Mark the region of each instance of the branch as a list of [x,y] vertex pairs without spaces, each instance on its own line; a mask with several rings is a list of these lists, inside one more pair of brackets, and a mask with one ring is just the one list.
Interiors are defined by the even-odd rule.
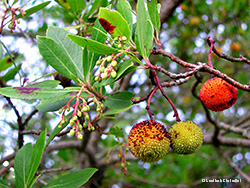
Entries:
[[242,179],[245,179],[249,184],[250,182],[250,177],[245,173],[234,163],[233,163],[226,153],[221,150],[222,149],[217,148],[217,150],[220,154],[221,155],[222,155],[233,169],[239,174],[244,178]]

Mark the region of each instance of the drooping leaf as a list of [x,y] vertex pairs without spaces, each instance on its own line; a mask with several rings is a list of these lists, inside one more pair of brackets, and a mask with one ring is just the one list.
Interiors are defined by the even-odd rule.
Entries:
[[[38,5],[32,7],[24,11],[25,12],[24,16],[25,18],[26,17],[36,12],[37,12],[42,9],[46,7],[51,1],[48,1],[44,2]],[[22,18],[23,17],[22,14],[19,14],[15,17],[20,18]]]
[[127,0],[118,0],[117,5],[117,10],[123,17],[127,22],[129,27],[130,32],[132,35],[133,29],[133,15],[131,6]]
[[130,109],[132,106],[133,105],[126,107],[127,108],[117,109],[111,109],[105,112],[104,114],[105,116],[108,115],[106,116],[111,115],[118,114]]
[[60,127],[58,126],[60,122],[59,122],[55,128],[54,128],[47,141],[46,145],[47,147],[50,143],[58,133],[59,133],[67,126],[69,122],[71,117],[72,117],[73,111],[69,113],[66,115],[66,121],[64,125],[61,126],[63,127]]
[[110,126],[109,133],[114,135],[118,137],[124,137],[124,134],[119,126],[112,126],[111,128]]
[[153,43],[153,36],[154,38],[153,32],[154,34],[153,26],[150,20],[147,20],[146,24],[147,28],[145,31],[146,36],[146,40],[142,41],[142,44],[140,44],[140,35],[139,37],[137,32],[136,34],[135,41],[137,49],[140,55],[141,54],[144,58],[148,58],[152,49]]
[[[148,58],[150,51],[148,50],[151,50],[150,47],[152,48],[153,31],[153,29],[152,24],[150,20],[147,20],[147,13],[145,7],[144,1],[142,0],[138,0],[137,7],[137,17],[136,36],[136,46],[138,51],[144,58]],[[146,25],[146,30],[145,28]]]
[[118,50],[114,48],[108,46],[94,40],[85,38],[69,34],[67,36],[73,41],[77,44],[83,47],[87,46],[87,49],[93,52],[98,53],[103,55],[107,55],[114,54],[118,53]]
[[79,77],[82,81],[84,78],[83,71],[83,67],[82,60],[83,62],[82,56],[83,52],[81,47],[68,38],[66,37],[68,33],[63,29],[58,27],[52,26],[50,26],[47,31],[47,32],[46,36],[52,39],[56,42],[64,49],[71,61],[74,65],[76,72],[77,70],[78,79]]
[[45,148],[45,143],[46,135],[47,131],[45,129],[40,135],[37,140],[33,150],[32,152],[30,164],[28,169],[27,180],[26,185],[29,187],[32,183],[33,178],[34,180],[34,176],[39,166],[42,156],[43,152]]
[[129,59],[123,62],[118,64],[117,69],[117,74],[116,78],[112,78],[111,76],[107,79],[105,80],[100,81],[102,82],[97,82],[94,84],[96,87],[100,87],[111,84],[112,83],[121,78],[121,77],[125,71],[129,68],[133,66],[133,64],[132,59]]
[[31,100],[36,99],[38,100],[52,98],[67,94],[79,91],[76,89],[63,89],[45,88],[27,87],[6,87],[4,88],[0,88],[0,94],[1,94],[8,97],[19,99],[24,99]]
[[159,13],[157,7],[157,0],[152,0],[150,1],[145,1],[147,2],[148,12],[152,23],[155,29],[157,34],[159,33],[160,25],[160,20]]
[[79,187],[87,182],[93,175],[98,169],[94,168],[87,168],[79,171],[73,172],[72,172],[61,177],[55,180],[50,182],[45,186],[42,188],[67,188],[72,187],[70,188],[75,188]]
[[98,19],[100,23],[107,32],[113,37],[122,36],[126,36],[129,41],[130,35],[130,30],[127,22],[122,16],[119,12],[112,10],[107,9],[109,8],[105,8],[101,7],[99,11],[99,14]]
[[131,106],[132,106],[132,100],[131,102],[133,95],[133,93],[128,91],[122,91],[124,92],[120,92],[114,95],[107,97],[107,99],[105,101],[106,106],[111,109],[125,109]]
[[67,0],[67,3],[68,1],[70,8],[71,6],[71,10],[77,14],[82,11],[85,6],[85,1],[83,0]]
[[77,77],[78,74],[75,67],[74,63],[70,57],[65,49],[59,44],[52,39],[51,38],[38,36],[37,39],[38,47],[41,54],[47,63],[50,65],[61,74],[70,79],[71,77],[71,75],[73,75]]
[[14,167],[15,171],[14,170],[15,176],[15,187],[22,188],[20,187],[25,187],[25,186],[27,182],[27,177],[29,166],[31,159],[31,154],[33,150],[32,145],[31,143],[27,143],[29,144],[25,144],[17,153],[15,157],[14,163]]

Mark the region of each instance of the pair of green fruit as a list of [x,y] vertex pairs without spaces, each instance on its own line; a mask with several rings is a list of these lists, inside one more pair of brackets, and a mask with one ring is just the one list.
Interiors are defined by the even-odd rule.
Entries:
[[180,154],[184,154],[184,155],[193,153],[197,151],[201,146],[203,142],[203,134],[201,128],[197,125],[191,121],[181,121],[173,125],[167,133],[165,126],[155,121],[147,120],[141,122],[134,125],[129,134],[128,139],[128,145],[132,154],[140,160],[147,162],[153,162],[157,161],[162,158],[167,154],[170,146],[174,152]]

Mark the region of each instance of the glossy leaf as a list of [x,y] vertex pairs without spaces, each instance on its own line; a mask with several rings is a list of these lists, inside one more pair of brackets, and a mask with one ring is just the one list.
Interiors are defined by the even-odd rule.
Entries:
[[26,187],[25,186],[27,182],[27,179],[29,166],[31,159],[31,154],[33,150],[32,145],[33,144],[29,143],[25,145],[24,145],[17,153],[15,157],[14,163],[14,167],[15,171],[14,170],[15,176],[15,187],[20,188]]
[[47,131],[46,130],[42,132],[37,140],[33,150],[32,153],[28,170],[27,179],[26,185],[30,186],[32,183],[33,178],[34,180],[34,176],[39,166],[42,156],[43,152],[45,148],[45,143],[46,135]]
[[64,48],[56,42],[50,38],[38,36],[37,39],[38,46],[39,50],[45,61],[61,74],[70,79],[71,77],[71,75],[77,76],[78,74],[75,68],[74,62],[72,60],[65,49],[66,48]]
[[119,126],[114,126],[110,127],[109,133],[114,135],[118,137],[124,137],[124,134]]
[[105,80],[100,81],[102,82],[97,82],[94,84],[96,87],[100,87],[111,84],[112,83],[121,78],[121,77],[125,71],[129,68],[133,66],[133,64],[132,59],[129,59],[123,62],[118,64],[117,69],[117,74],[116,78],[112,78],[111,76],[107,79]]
[[129,27],[130,32],[132,35],[133,29],[133,15],[131,6],[127,0],[118,0],[117,5],[117,10],[123,17],[127,22]]
[[[48,2],[44,2],[38,5],[32,7],[26,10],[25,11],[24,17],[26,17],[36,12],[37,12],[42,9],[46,7],[51,1],[46,1]],[[19,14],[15,17],[19,18],[23,17],[22,14]]]
[[73,172],[72,172],[61,177],[55,180],[50,182],[45,186],[42,188],[75,188],[79,187],[87,182],[93,175],[98,169],[94,168],[87,168],[79,171]]
[[147,2],[148,12],[152,23],[157,33],[159,33],[160,25],[160,19],[157,7],[157,0],[152,0],[150,1],[145,1]]
[[68,38],[66,37],[68,33],[63,29],[58,27],[52,26],[50,26],[47,31],[47,32],[46,36],[52,39],[56,42],[64,49],[74,66],[76,71],[77,71],[78,79],[79,77],[82,81],[84,78],[83,70],[83,66],[82,62],[83,60],[82,56],[83,52],[81,47]]
[[67,36],[73,41],[77,44],[83,47],[87,46],[87,49],[93,52],[98,53],[103,55],[107,55],[114,54],[118,53],[118,50],[114,48],[108,46],[94,40],[85,38],[69,34]]
[[29,100],[38,99],[38,100],[52,98],[57,97],[61,95],[64,95],[68,93],[76,92],[79,90],[75,89],[62,89],[46,88],[28,87],[6,87],[4,88],[0,88],[0,94],[1,94],[8,97],[19,99],[25,99]]
[[66,115],[66,118],[67,120],[64,125],[61,126],[63,127],[58,127],[58,126],[60,122],[59,122],[55,128],[54,128],[47,141],[46,145],[47,147],[50,143],[58,133],[59,133],[67,126],[69,122],[71,117],[72,117],[73,111],[69,113]]
[[126,36],[128,40],[130,37],[130,30],[127,22],[122,16],[120,13],[114,10],[110,10],[107,8],[100,7],[98,19],[100,23],[107,32],[113,37],[122,36]]
[[128,91],[122,91],[124,92],[120,92],[114,95],[107,97],[107,99],[105,101],[106,106],[111,109],[125,109],[131,106],[132,104],[132,100],[131,102],[133,95],[133,93]]

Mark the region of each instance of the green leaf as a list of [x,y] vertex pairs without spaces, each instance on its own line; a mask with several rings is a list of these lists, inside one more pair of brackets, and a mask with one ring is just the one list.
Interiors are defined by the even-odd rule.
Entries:
[[124,137],[124,134],[119,126],[114,126],[110,127],[109,133],[114,135],[118,137]]
[[91,7],[91,8],[86,16],[87,19],[96,9],[97,11],[97,9],[101,3],[102,0],[94,0],[94,3],[91,5],[90,3]]
[[0,61],[0,72],[4,71],[5,70],[14,64],[13,63],[11,60],[9,56],[8,56],[4,58]]
[[11,69],[1,78],[6,82],[10,80],[13,80],[15,76],[21,68],[21,64],[19,65],[18,66]]
[[12,187],[8,185],[7,182],[4,181],[0,179],[0,187],[3,188],[10,188]]
[[105,116],[103,117],[110,115],[118,114],[130,109],[132,106],[132,105],[125,108],[119,109],[111,109],[105,112],[104,114]]
[[78,79],[79,77],[82,81],[84,78],[83,72],[83,68],[82,61],[83,61],[82,56],[83,52],[81,47],[68,38],[66,37],[68,33],[63,29],[58,27],[52,26],[50,26],[47,31],[47,32],[46,36],[52,39],[56,42],[64,49],[71,61],[74,65],[76,72],[77,70]]
[[[96,20],[93,28],[91,39],[95,41],[97,41],[103,44],[105,41],[107,37],[105,33],[105,31],[99,22],[97,18]],[[89,53],[89,57],[88,62],[89,60],[88,67],[88,72],[91,72],[95,65],[100,55],[98,51],[97,53],[91,51]]]
[[27,85],[26,87],[32,87],[32,88],[36,87],[36,88],[40,87],[47,88],[45,87],[52,88],[59,86],[57,85],[60,84],[61,81],[57,80],[45,80],[41,82],[32,83]]
[[83,70],[84,74],[84,77],[87,78],[90,72],[89,71],[89,57],[87,48],[85,47],[83,50],[83,57],[82,58],[83,60],[82,64],[83,68],[84,72]]
[[102,82],[97,82],[94,84],[96,87],[100,87],[111,84],[112,83],[121,78],[121,77],[126,70],[133,66],[133,64],[132,59],[128,59],[123,62],[118,64],[117,69],[117,74],[116,78],[112,78],[111,76],[107,79],[105,80],[100,81]]
[[[36,12],[37,12],[42,9],[46,7],[51,1],[46,1],[48,2],[44,2],[38,5],[34,6],[33,7],[26,10],[25,9],[25,13],[24,18],[25,16],[26,17]],[[22,14],[19,14],[15,17],[20,18],[22,18],[23,17]]]
[[117,4],[117,8],[118,12],[123,16],[123,18],[127,21],[129,28],[131,35],[133,31],[133,16],[132,9],[128,1],[126,0],[118,0]]
[[33,144],[29,143],[25,145],[24,145],[17,153],[15,157],[14,163],[14,167],[15,171],[14,170],[15,176],[15,187],[20,188],[26,187],[25,186],[27,182],[27,177],[29,165],[30,164],[32,149],[33,151],[32,145]]
[[100,23],[107,32],[113,37],[122,36],[126,36],[129,41],[130,38],[130,30],[127,22],[122,16],[119,12],[112,10],[107,9],[109,8],[105,8],[101,7],[99,11],[99,14],[98,19]]
[[133,95],[133,93],[129,91],[122,91],[124,92],[120,92],[114,95],[107,97],[107,99],[105,101],[106,106],[111,109],[124,109],[129,107],[132,106],[132,100],[131,102]]
[[69,113],[66,115],[66,120],[67,120],[63,126],[62,124],[62,127],[57,126],[61,123],[59,122],[55,128],[54,128],[47,141],[46,145],[47,147],[50,143],[58,133],[60,133],[68,124],[72,116],[73,112],[73,111]]
[[69,4],[71,8],[71,10],[77,14],[81,12],[85,6],[85,1],[83,0],[67,0],[67,1]]
[[7,87],[3,88],[0,88],[0,94],[11,98],[32,100],[37,99],[39,99],[38,100],[51,98],[58,97],[61,95],[63,95],[74,92],[78,92],[78,90],[73,88],[74,89],[63,89],[45,88],[27,87]]
[[61,74],[70,79],[71,77],[71,75],[77,76],[78,75],[73,61],[72,60],[68,55],[67,51],[59,44],[50,38],[38,36],[37,39],[38,47],[41,54],[47,63],[50,65]]
[[[45,99],[41,100],[39,104],[37,105],[37,109],[41,112],[47,112],[59,110],[62,107],[73,97],[77,94],[76,92],[74,93],[68,93],[64,95],[61,95],[57,97]],[[89,96],[89,94],[85,93],[81,93],[81,97],[83,97],[84,98]],[[75,102],[75,100],[72,100],[70,104],[73,105]]]
[[118,53],[118,50],[114,48],[108,46],[94,40],[85,38],[69,34],[67,36],[73,41],[77,44],[83,47],[87,46],[87,49],[93,52],[98,53],[103,55],[107,55],[114,54]]
[[[140,45],[140,36],[138,36],[137,32],[136,34],[135,41],[137,49],[139,53],[140,54],[145,58],[143,59],[147,59],[149,57],[151,50],[152,50],[154,33],[153,26],[150,20],[147,20],[147,26],[146,24],[147,28],[145,31],[146,36],[146,40],[143,40],[142,45]],[[143,49],[140,48],[144,47],[143,48]]]
[[145,1],[147,2],[148,12],[152,23],[155,29],[157,34],[159,33],[160,25],[160,19],[157,7],[157,0],[153,0],[149,1]]
[[29,188],[31,184],[35,174],[39,166],[45,146],[46,135],[47,131],[46,130],[42,132],[37,140],[33,150],[32,152],[30,164],[28,169],[27,180],[26,184]]
[[[151,21],[148,21],[147,18],[147,13],[145,7],[144,1],[142,0],[138,0],[137,7],[137,17],[136,36],[136,45],[138,52],[142,55],[144,59],[147,59],[150,53],[150,46],[152,49],[152,45],[153,41],[152,42],[153,36],[153,29]],[[145,28],[146,25],[146,30]]]
[[50,182],[45,186],[42,188],[77,188],[86,183],[93,175],[98,169],[94,168],[87,168],[79,171],[73,172],[72,172],[59,178],[55,180]]

